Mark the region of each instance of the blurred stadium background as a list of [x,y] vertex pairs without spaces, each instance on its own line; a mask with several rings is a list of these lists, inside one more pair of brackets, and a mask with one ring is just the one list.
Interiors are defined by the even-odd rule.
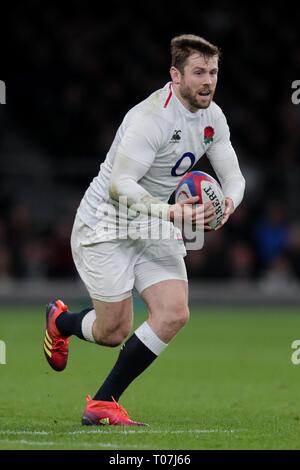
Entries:
[[[291,103],[292,82],[300,78],[299,14],[285,4],[227,5],[195,3],[144,2],[137,4],[110,2],[108,8],[83,0],[60,4],[29,0],[8,5],[4,19],[5,39],[2,43],[0,79],[6,82],[6,105],[0,105],[0,345],[7,346],[7,364],[0,366],[2,390],[0,402],[0,449],[58,448],[165,449],[299,448],[299,368],[291,363],[291,342],[299,337],[300,271],[300,215],[299,198],[300,176],[300,107]],[[191,321],[170,347],[167,353],[125,393],[121,402],[133,415],[152,424],[143,432],[129,435],[121,429],[97,430],[95,434],[82,431],[80,422],[85,393],[93,393],[110,369],[118,353],[117,349],[97,348],[73,338],[69,365],[63,376],[49,370],[42,352],[44,325],[43,304],[60,295],[74,310],[89,305],[87,293],[74,268],[69,245],[70,232],[77,207],[84,192],[99,169],[124,114],[133,106],[169,80],[169,43],[173,36],[182,33],[200,34],[222,48],[223,53],[216,99],[226,114],[247,187],[244,201],[224,229],[207,235],[203,250],[190,252],[186,259],[190,280]],[[136,298],[136,324],[140,324],[147,311]],[[202,159],[197,168],[212,172],[206,158]]]
[[[87,295],[75,272],[69,246],[69,238],[75,211],[84,192],[104,159],[118,126],[127,110],[168,81],[170,61],[169,42],[174,35],[187,32],[202,35],[221,47],[223,54],[216,100],[227,116],[232,138],[247,184],[245,199],[224,230],[207,235],[204,250],[190,253],[186,259],[191,280],[191,301],[233,301],[298,303],[300,275],[300,214],[299,203],[300,107],[291,103],[292,85],[300,66],[300,50],[298,38],[299,17],[285,8],[262,5],[255,7],[205,5],[179,9],[166,3],[144,2],[133,9],[126,3],[113,5],[106,12],[80,0],[72,2],[72,7],[31,0],[25,4],[16,5],[6,18],[8,50],[0,78],[6,82],[7,104],[0,109],[0,301],[43,301],[58,291],[68,299]],[[202,159],[198,168],[211,172],[206,159]],[[218,296],[210,294],[218,288]]]

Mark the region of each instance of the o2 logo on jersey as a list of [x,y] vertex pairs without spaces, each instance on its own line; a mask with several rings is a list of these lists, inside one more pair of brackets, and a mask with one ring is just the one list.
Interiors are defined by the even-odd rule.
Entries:
[[[176,163],[174,166],[171,171],[171,175],[175,177],[182,176],[188,172],[194,166],[195,160],[196,159],[194,154],[190,152],[185,152],[182,156]],[[184,160],[185,160],[188,159],[190,160],[190,164],[188,168],[185,170],[180,172],[180,166]],[[186,165],[186,160],[185,163]]]

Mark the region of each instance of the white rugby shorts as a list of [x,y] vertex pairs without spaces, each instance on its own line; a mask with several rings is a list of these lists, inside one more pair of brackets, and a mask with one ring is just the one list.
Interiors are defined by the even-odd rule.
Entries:
[[71,239],[72,254],[76,268],[92,299],[110,302],[115,302],[131,297],[134,286],[139,293],[148,287],[161,281],[175,279],[187,281],[186,267],[183,258],[186,253],[182,240],[147,240],[141,239],[135,240],[129,239],[114,239],[106,241],[97,241],[97,232],[85,224],[77,214],[74,222]]

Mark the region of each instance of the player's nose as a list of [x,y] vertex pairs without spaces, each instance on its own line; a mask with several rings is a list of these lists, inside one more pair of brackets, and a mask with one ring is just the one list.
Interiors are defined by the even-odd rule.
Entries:
[[203,84],[206,85],[211,85],[212,83],[212,79],[211,75],[207,72],[204,77],[204,80]]

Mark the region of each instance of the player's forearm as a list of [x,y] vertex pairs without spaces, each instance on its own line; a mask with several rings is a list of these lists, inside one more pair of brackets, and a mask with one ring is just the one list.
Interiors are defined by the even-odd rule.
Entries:
[[228,197],[232,199],[234,205],[234,209],[236,209],[241,202],[243,198],[245,189],[245,180],[241,173],[240,174],[234,175],[222,181],[221,181],[223,192],[225,197]]
[[125,200],[128,207],[134,210],[146,215],[150,214],[155,217],[159,217],[164,219],[168,219],[170,205],[162,202],[159,198],[153,196],[141,186],[133,179],[127,176],[122,175],[112,178],[109,185],[109,194],[112,199],[119,202],[120,198],[126,198]]
[[235,152],[231,145],[224,146],[220,145],[216,146],[214,155],[210,160],[221,184],[223,192],[225,196],[231,198],[234,204],[234,208],[236,209],[243,199],[245,187],[245,180],[241,172]]
[[110,179],[109,188],[109,194],[112,199],[119,202],[120,197],[125,197],[127,206],[146,215],[150,214],[153,216],[168,219],[169,208],[169,204],[163,203],[159,198],[154,197],[139,184],[139,182],[147,172],[152,163],[150,160],[147,164],[132,159],[120,153],[118,153],[114,162]]

